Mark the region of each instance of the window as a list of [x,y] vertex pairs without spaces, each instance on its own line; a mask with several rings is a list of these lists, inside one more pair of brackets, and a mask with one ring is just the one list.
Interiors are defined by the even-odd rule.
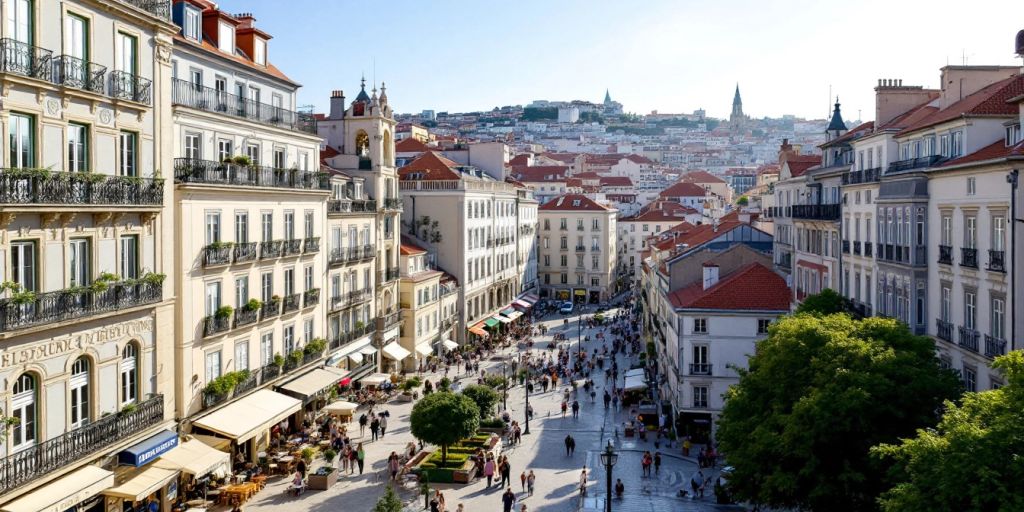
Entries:
[[208,245],[215,243],[220,242],[221,238],[220,231],[220,212],[206,212],[205,221],[205,244]]
[[122,356],[120,372],[121,392],[122,405],[133,403],[138,399],[138,376],[137,369],[138,359],[137,346],[133,343],[128,343],[122,351]]
[[258,38],[254,38],[254,62],[260,65],[266,65],[267,44],[265,40]]
[[303,290],[307,291],[311,290],[315,288],[313,266],[309,265],[304,268],[304,286]]
[[222,369],[221,365],[222,363],[221,350],[208,352],[205,357],[205,382],[208,383],[221,376],[222,374]]
[[185,158],[190,159],[195,159],[197,160],[202,158],[201,147],[201,135],[196,133],[189,133],[184,134],[184,150]]
[[543,229],[546,230],[550,230],[550,219],[544,219],[543,225]]
[[126,235],[120,237],[120,262],[121,266],[120,271],[120,277],[123,279],[136,279],[139,275],[139,248],[137,235]]
[[9,128],[10,164],[12,168],[35,167],[35,155],[34,142],[35,138],[34,129],[34,118],[26,115],[11,113],[9,119]]
[[952,246],[952,217],[948,214],[944,213],[941,220],[941,245],[948,246]]
[[600,226],[600,219],[596,218],[592,219],[592,230],[594,231],[598,231],[601,229]]
[[261,275],[261,301],[265,303],[271,301],[273,294],[273,272],[266,272]]
[[246,147],[246,154],[249,158],[253,165],[259,165],[261,161],[260,157],[261,153],[260,146],[257,144],[248,144]]
[[90,370],[89,360],[84,357],[79,357],[72,366],[71,377],[69,381],[69,397],[70,421],[72,429],[80,428],[89,422],[91,416],[89,402],[89,392]]
[[267,366],[273,359],[273,332],[262,333],[260,340],[260,350],[261,366]]
[[234,367],[236,371],[247,370],[249,367],[249,346],[248,341],[240,341],[235,344],[235,362]]
[[991,246],[993,251],[1005,251],[1005,239],[1006,225],[1005,218],[1002,214],[992,216],[992,239]]
[[295,294],[295,272],[294,268],[289,268],[284,271],[284,292],[285,296],[289,296]]
[[926,299],[925,294],[925,286],[924,282],[919,282],[917,285],[915,301],[916,303],[916,324],[922,327],[925,323],[925,303]]
[[1005,300],[1003,297],[993,296],[991,299],[991,308],[990,331],[992,337],[1000,340],[1005,339]]
[[218,280],[217,282],[211,282],[206,284],[205,289],[205,314],[208,316],[213,316],[221,305],[221,284]]
[[939,137],[939,155],[946,157],[950,156],[950,150],[949,135],[945,134]]
[[967,195],[975,195],[976,191],[976,177],[968,177],[966,180],[966,186],[967,184],[966,191]]
[[218,139],[218,161],[223,162],[233,157],[233,153],[232,142],[230,139]]
[[235,308],[238,309],[242,308],[249,300],[249,291],[248,276],[242,276],[235,279]]
[[708,386],[693,386],[693,408],[708,408]]
[[707,318],[695,318],[693,325],[693,333],[707,333]]
[[965,228],[964,232],[965,234],[964,247],[970,249],[975,249],[977,242],[977,218],[973,215],[967,215],[965,218]]
[[234,235],[236,244],[243,244],[248,243],[248,212],[235,212],[235,231]]
[[968,290],[964,292],[964,326],[966,329],[973,330],[976,328],[976,292],[972,290]]
[[943,322],[951,322],[951,287],[947,284],[942,285],[941,294],[940,317]]
[[966,391],[971,392],[975,392],[977,389],[977,375],[975,369],[967,366],[964,366],[962,370],[963,385]]
[[202,88],[203,84],[203,79],[202,70],[192,69],[190,71],[190,80],[194,90],[199,92]]
[[8,27],[8,36],[19,42],[30,45],[34,44],[33,23],[33,0],[13,0],[8,2],[7,9]]
[[11,260],[12,280],[22,286],[25,291],[36,291],[36,274],[35,243],[28,241],[20,241],[11,243]]
[[295,215],[293,211],[285,211],[284,214],[284,238],[287,240],[295,240]]
[[[64,49],[64,54],[85,61],[90,61],[88,53],[89,47],[88,43],[89,35],[88,21],[84,18],[70,13],[65,20]],[[84,80],[88,78],[86,74],[89,68],[83,67],[72,71],[73,76],[77,79]]]
[[261,216],[262,236],[262,242],[268,242],[273,240],[273,212],[263,212]]
[[567,275],[566,273],[562,273],[561,275],[561,279],[560,280],[561,284],[567,284]]
[[567,219],[565,218],[560,218],[560,229],[563,230],[567,230]]
[[37,411],[36,404],[36,380],[32,374],[22,374],[13,384],[10,417],[15,420],[14,424],[10,427],[12,436],[12,449],[16,451],[33,446],[36,440]]
[[963,134],[961,131],[951,132],[950,151],[950,157],[957,157],[963,155],[963,140],[962,142]]
[[290,354],[296,349],[295,345],[294,332],[294,326],[288,326],[283,328],[283,339],[285,354]]
[[218,23],[218,46],[221,51],[227,53],[234,55],[235,45],[234,39],[235,33],[234,29],[229,23]]
[[184,24],[183,29],[183,33],[186,38],[196,41],[200,41],[201,36],[200,17],[199,9],[186,5],[183,18]]
[[768,334],[768,329],[772,321],[771,319],[758,319],[757,334]]
[[137,74],[136,64],[138,43],[136,37],[119,32],[116,37],[117,50],[119,51],[118,59],[115,66],[116,70],[128,73],[133,75]]
[[87,126],[70,122],[67,128],[67,172],[88,172],[88,155]]

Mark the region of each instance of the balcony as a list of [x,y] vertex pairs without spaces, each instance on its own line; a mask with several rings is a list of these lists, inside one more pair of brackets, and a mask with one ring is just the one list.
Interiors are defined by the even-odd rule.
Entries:
[[853,249],[852,254],[857,255],[859,255],[858,256],[862,254],[862,245],[860,241],[854,241],[852,245],[853,245]]
[[875,168],[848,172],[842,176],[842,185],[851,185],[875,182],[879,181],[881,174],[882,168]]
[[952,334],[953,330],[953,324],[949,322],[940,319],[936,319],[937,329],[936,336],[941,339],[948,342],[953,342],[953,338]]
[[897,161],[889,164],[886,174],[890,174],[909,171],[917,169],[921,169],[930,167],[944,160],[946,158],[938,154],[933,156],[921,157]]
[[1005,264],[1005,252],[1003,251],[989,250],[989,256],[988,269],[989,271],[1004,272],[1006,271]]
[[233,247],[229,244],[217,242],[203,248],[203,266],[208,267],[231,264],[232,259]]
[[283,242],[279,240],[275,240],[271,241],[265,241],[260,243],[260,259],[269,259],[281,257],[283,253]]
[[297,311],[301,308],[302,300],[302,294],[298,293],[286,295],[283,299],[283,315],[291,312]]
[[815,205],[794,205],[792,208],[792,215],[793,219],[834,221],[839,219],[840,208],[840,204],[817,204]]
[[382,202],[382,209],[386,211],[402,211],[403,207],[401,199],[393,198],[385,198]]
[[578,252],[585,252],[585,246],[583,245],[576,245],[575,247],[575,251]]
[[320,248],[320,237],[310,237],[304,239],[303,248],[303,252],[309,254],[315,253],[319,252]]
[[151,103],[152,87],[152,81],[143,77],[122,71],[113,71],[111,74],[111,86],[110,95],[114,98],[133,101],[149,105]]
[[203,184],[224,186],[265,187],[283,189],[310,190],[325,191],[329,189],[327,175],[323,173],[293,169],[280,169],[264,166],[239,164],[198,159],[176,158],[174,162],[175,181],[181,183]]
[[387,330],[400,324],[401,322],[401,317],[400,312],[397,311],[392,313],[382,316],[378,318],[381,326],[381,331]]
[[383,282],[389,282],[399,278],[400,275],[398,267],[392,267],[387,269],[384,273],[384,277]]
[[938,263],[942,264],[951,265],[952,263],[952,254],[953,250],[951,246],[945,245],[939,245],[939,252]]
[[256,260],[258,255],[258,242],[245,242],[243,243],[236,243],[233,248],[233,258],[236,263],[241,263]]
[[0,459],[0,496],[41,477],[46,476],[67,467],[70,461],[82,460],[127,440],[164,421],[164,395],[153,395],[130,409],[103,416],[88,424]]
[[961,248],[962,257],[960,266],[971,268],[978,269],[977,253],[977,249],[973,248]]
[[172,104],[215,113],[219,113],[281,128],[317,135],[316,118],[310,113],[295,112],[206,87],[200,86],[182,79],[172,79]]
[[374,246],[370,245],[359,246],[346,248],[343,247],[332,249],[329,256],[329,263],[332,265],[338,265],[355,263],[361,261],[371,259],[375,256],[375,251]]
[[87,288],[72,288],[42,293],[23,292],[19,297],[0,299],[0,332],[4,332],[88,317],[156,303],[162,300],[162,284],[155,282],[122,282],[109,284],[105,290],[95,290]]
[[850,254],[850,241],[848,240],[842,240],[842,252],[846,254]]
[[598,246],[593,246],[590,248],[591,252],[600,252],[600,247]]
[[863,249],[863,256],[866,257],[872,257],[873,255],[873,243],[871,242],[864,242]]
[[109,206],[161,206],[163,202],[163,179],[158,179],[116,176],[98,173],[75,173],[51,171],[47,169],[31,169],[27,168],[15,169],[0,169],[0,203],[8,205]]
[[712,365],[704,363],[690,363],[689,366],[689,375],[705,375],[709,376],[712,375]]
[[52,79],[53,62],[52,51],[47,49],[32,46],[26,43],[9,38],[2,38],[0,42],[0,72],[14,74],[48,81]]
[[1006,353],[1007,343],[1005,339],[997,338],[987,334],[984,336],[985,342],[985,351],[984,353],[986,357],[993,358],[1007,354]]
[[208,316],[204,318],[203,325],[203,337],[209,337],[226,332],[230,329],[232,324],[230,316],[219,317],[217,316]]
[[302,253],[303,239],[288,239],[283,241],[283,253],[285,256],[298,255]]
[[329,351],[336,350],[349,343],[368,334],[375,332],[375,326],[361,325],[363,326],[354,326],[346,332],[340,333],[333,337],[332,338],[329,343]]
[[104,66],[67,55],[60,55],[55,60],[55,65],[56,74],[54,82],[65,87],[83,90],[99,94],[104,94],[104,84],[107,68]]
[[365,199],[333,199],[328,201],[328,213],[371,213],[376,212],[376,201]]
[[122,0],[123,2],[148,12],[154,16],[165,19],[170,19],[171,17],[170,1],[166,0]]
[[256,323],[258,317],[259,309],[250,309],[243,305],[241,308],[235,310],[234,317],[234,328],[237,328]]
[[980,333],[976,330],[967,328],[963,326],[959,326],[958,331],[959,335],[958,344],[961,347],[976,353],[979,351],[979,343]]
[[260,316],[261,320],[266,320],[274,318],[281,314],[281,299],[275,295],[272,299],[263,303],[260,309]]
[[303,307],[311,307],[317,305],[319,302],[320,292],[320,288],[315,288],[307,290],[303,293]]

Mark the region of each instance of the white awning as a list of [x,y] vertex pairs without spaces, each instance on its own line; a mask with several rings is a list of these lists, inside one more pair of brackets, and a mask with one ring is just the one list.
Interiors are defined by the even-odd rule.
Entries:
[[430,346],[430,342],[425,342],[420,344],[415,347],[415,351],[419,354],[423,356],[428,356],[432,354],[434,349]]
[[216,449],[196,438],[183,443],[161,456],[154,462],[154,466],[172,470],[179,470],[184,473],[192,475],[198,478],[213,472],[220,467],[230,467],[230,457],[228,453]]
[[339,414],[350,414],[356,410],[358,406],[358,404],[342,400],[339,400],[326,405],[323,410],[328,413]]
[[89,465],[67,474],[52,482],[0,508],[1,512],[64,512],[70,508],[99,494],[114,485],[114,473],[95,466]]
[[302,408],[302,402],[295,398],[269,390],[263,389],[242,398],[212,413],[194,420],[193,425],[233,439],[240,443],[251,439]]
[[138,468],[121,475],[118,479],[124,478],[121,484],[116,487],[103,491],[104,495],[120,497],[130,501],[141,501],[161,489],[169,482],[178,477],[180,471],[151,465],[144,468]]
[[326,367],[312,370],[299,377],[280,386],[280,390],[288,394],[305,399],[315,395],[332,386],[337,384],[348,372],[337,368]]
[[358,365],[363,363],[364,356],[361,352],[355,352],[347,355],[351,362]]
[[503,323],[511,323],[514,319],[507,317],[503,315],[494,315],[496,316],[492,317],[497,319]]
[[634,376],[626,377],[623,387],[624,391],[629,391],[645,389],[648,387],[643,376]]
[[361,353],[368,356],[376,354],[378,351],[375,347],[369,346],[361,349],[360,352]]
[[520,318],[524,314],[520,311],[516,311],[514,312],[513,312],[506,316],[511,320],[514,320]]
[[446,350],[453,350],[458,348],[459,347],[458,343],[450,339],[446,339],[442,341],[442,344]]
[[378,386],[386,381],[390,381],[390,375],[382,373],[373,373],[362,378],[360,381],[362,384],[372,386]]
[[338,357],[345,356],[352,353],[356,353],[369,346],[372,342],[372,337],[352,342],[345,345],[336,351],[332,353],[332,356]]
[[382,349],[384,355],[396,361],[401,361],[408,357],[411,353],[396,342],[393,342],[386,345]]
[[624,375],[625,378],[628,378],[632,376],[639,376],[643,377],[645,373],[643,368],[637,368],[626,371]]

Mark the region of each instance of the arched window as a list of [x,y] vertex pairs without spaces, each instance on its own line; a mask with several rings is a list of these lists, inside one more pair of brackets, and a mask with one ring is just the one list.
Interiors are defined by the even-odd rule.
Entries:
[[70,392],[69,396],[70,402],[71,428],[78,428],[87,424],[90,420],[89,393],[90,370],[89,359],[82,357],[75,361],[72,367],[70,383]]
[[124,348],[122,352],[121,371],[121,390],[122,406],[137,402],[138,392],[138,354],[136,345],[133,343],[128,343]]
[[365,131],[361,130],[357,132],[355,140],[356,152],[359,157],[367,158],[370,156],[369,151],[369,137]]
[[10,416],[15,420],[15,424],[11,427],[12,433],[12,449],[16,451],[33,446],[36,441],[37,408],[36,395],[36,378],[29,374],[23,374],[14,382],[11,411]]

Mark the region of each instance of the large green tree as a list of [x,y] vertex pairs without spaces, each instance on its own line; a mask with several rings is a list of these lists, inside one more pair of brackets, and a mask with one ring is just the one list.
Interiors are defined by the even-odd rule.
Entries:
[[997,359],[993,366],[1001,370],[1007,378],[1007,386],[996,390],[965,394],[960,405],[946,403],[945,413],[936,429],[919,429],[916,437],[877,447],[872,452],[885,461],[894,461],[890,474],[896,485],[881,496],[880,503],[886,512],[939,512],[986,511],[1008,512],[1024,510],[1024,352],[1014,351]]
[[847,312],[849,311],[847,299],[832,289],[827,288],[817,294],[811,295],[805,298],[796,308],[796,313],[807,313],[817,315],[826,315]]
[[719,425],[717,436],[728,463],[736,468],[729,484],[738,497],[753,503],[828,512],[865,511],[877,508],[876,498],[884,488],[885,467],[869,455],[870,447],[912,435],[919,428],[935,425],[940,404],[959,393],[959,382],[951,371],[940,369],[932,340],[911,334],[905,325],[893,319],[871,318],[857,321],[844,314],[821,316],[801,314],[773,322],[766,339],[759,342],[746,370],[739,370],[740,382],[729,390]]
[[477,404],[467,396],[441,391],[426,396],[414,405],[410,418],[412,434],[417,438],[442,447],[442,463],[446,463],[448,447],[453,444],[476,433],[479,423],[479,410]]
[[474,384],[466,387],[461,393],[474,401],[479,409],[481,419],[490,418],[493,414],[494,408],[500,398],[497,392],[489,386]]

